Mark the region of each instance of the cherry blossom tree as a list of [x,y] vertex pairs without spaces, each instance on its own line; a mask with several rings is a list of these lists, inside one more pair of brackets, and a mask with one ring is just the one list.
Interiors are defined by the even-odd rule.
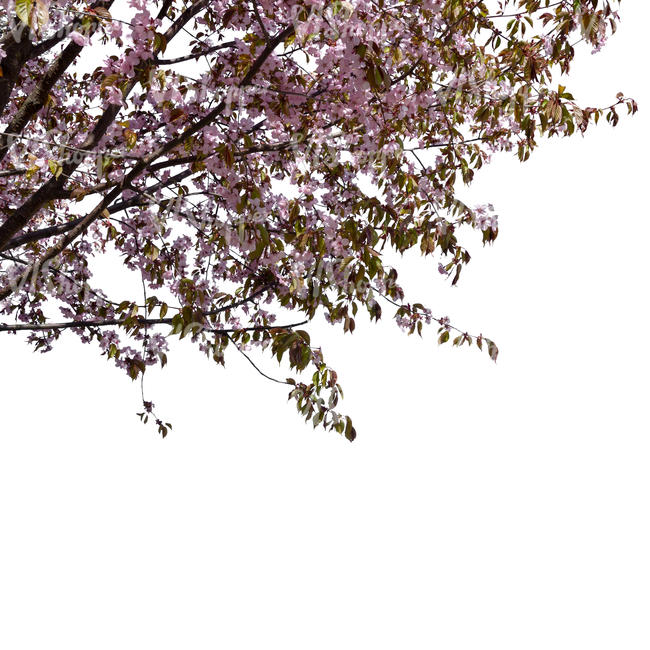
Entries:
[[[1,0],[0,23],[0,332],[22,336],[45,353],[69,330],[140,382],[148,366],[165,365],[172,339],[187,337],[218,365],[232,352],[244,354],[261,373],[250,354],[260,347],[289,368],[288,393],[305,419],[354,439],[352,420],[336,411],[341,393],[338,377],[304,327],[319,314],[352,333],[360,311],[377,320],[388,310],[402,329],[411,334],[433,325],[439,342],[479,347],[496,360],[498,348],[487,338],[464,331],[407,296],[389,254],[418,248],[440,274],[440,280],[456,284],[471,255],[461,241],[467,229],[478,229],[487,245],[498,236],[497,218],[491,205],[467,206],[457,193],[496,152],[509,152],[525,162],[542,138],[583,133],[602,117],[615,125],[622,109],[635,113],[637,104],[620,93],[606,108],[580,107],[558,77],[567,74],[579,47],[598,51],[616,28],[618,0],[162,0],[82,1]],[[163,437],[169,429],[143,395],[141,419],[154,421]]]

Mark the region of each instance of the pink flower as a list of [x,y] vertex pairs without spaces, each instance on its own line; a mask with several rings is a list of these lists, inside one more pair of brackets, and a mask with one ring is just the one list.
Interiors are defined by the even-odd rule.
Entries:
[[107,100],[109,104],[121,105],[123,101],[123,96],[122,91],[118,88],[114,86],[109,86],[107,90]]
[[542,41],[544,48],[544,50],[547,56],[552,56],[554,48],[554,44],[552,40],[549,35],[545,35],[542,37]]
[[459,54],[463,55],[467,53],[470,49],[470,47],[465,36],[458,32],[453,35],[453,39],[456,49]]
[[70,32],[70,38],[78,45],[82,47],[86,46],[90,43],[90,39],[87,37],[76,31]]
[[120,22],[114,21],[110,21],[108,26],[106,30],[111,37],[116,39],[121,37],[122,33],[122,26]]

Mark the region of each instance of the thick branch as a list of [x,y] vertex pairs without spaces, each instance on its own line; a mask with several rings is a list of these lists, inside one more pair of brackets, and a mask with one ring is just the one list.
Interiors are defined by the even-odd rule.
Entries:
[[68,222],[26,233],[12,239],[1,251],[6,252],[14,249],[31,242],[37,241],[68,232],[74,228],[84,217],[79,217]]
[[[61,224],[55,225],[22,234],[11,239],[4,248],[0,248],[0,252],[6,252],[17,248],[25,244],[49,238],[58,235],[67,233],[79,224],[85,218],[81,216]],[[193,174],[193,170],[186,170],[178,174],[145,189],[147,193],[155,192],[159,190],[181,181]],[[115,214],[127,208],[139,205],[140,198],[137,196],[113,205],[108,210],[110,214]],[[99,189],[107,189],[115,185],[114,183],[100,185]],[[91,194],[95,191],[91,187],[86,194]]]
[[10,24],[10,32],[0,41],[0,45],[6,53],[6,57],[0,62],[0,96],[0,116],[4,112],[23,66],[33,52],[33,46],[30,40],[30,29],[17,19]]
[[22,103],[20,107],[5,129],[3,134],[0,138],[0,162],[4,159],[10,147],[11,139],[7,134],[20,134],[28,123],[38,112],[44,106],[50,91],[65,71],[74,61],[82,51],[83,47],[71,41],[55,60],[29,95]]
[[173,4],[173,0],[164,0],[164,1],[158,14],[157,17],[160,21],[166,17],[167,13]]

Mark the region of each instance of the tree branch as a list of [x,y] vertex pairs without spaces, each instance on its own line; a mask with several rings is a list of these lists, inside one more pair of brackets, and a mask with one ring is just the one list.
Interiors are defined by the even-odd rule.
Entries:
[[12,250],[30,242],[37,241],[68,232],[78,224],[84,217],[82,216],[65,223],[41,229],[23,234],[12,239],[8,243],[4,248],[0,248],[0,252],[6,252]]
[[171,59],[155,59],[154,63],[158,65],[173,65],[195,59],[205,56],[219,50],[235,47],[235,41],[231,41],[208,48],[195,53]]
[[[33,324],[6,324],[0,323],[0,332],[9,332],[13,333],[22,332],[48,331],[55,330],[60,331],[77,328],[97,328],[121,326],[126,324],[124,319],[108,319],[101,321],[86,321],[80,320],[55,323]],[[197,329],[211,333],[226,334],[246,331],[266,331],[272,329],[292,329],[308,323],[308,319],[303,321],[284,325],[263,325],[238,328],[214,328],[204,327],[201,323],[196,323]],[[134,323],[140,326],[173,325],[173,318],[162,318],[154,319],[137,317],[133,319]]]

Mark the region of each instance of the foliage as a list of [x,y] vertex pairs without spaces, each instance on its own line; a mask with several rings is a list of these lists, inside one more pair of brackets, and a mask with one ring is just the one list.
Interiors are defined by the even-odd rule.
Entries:
[[[461,331],[420,303],[409,303],[386,253],[420,249],[454,285],[471,256],[460,240],[467,227],[480,230],[485,244],[497,238],[498,226],[491,204],[470,208],[456,194],[496,152],[512,152],[525,162],[542,137],[580,134],[603,116],[614,125],[622,108],[634,113],[636,104],[621,94],[607,109],[579,107],[566,87],[553,80],[568,72],[578,46],[599,50],[618,22],[616,0],[356,0],[241,0],[57,2],[42,0],[3,0],[0,16],[0,256],[0,313],[15,322],[0,326],[0,332],[26,331],[36,348],[47,352],[67,329],[91,343],[133,379],[141,379],[149,366],[166,363],[170,337],[189,337],[208,357],[223,365],[227,349],[247,351],[262,347],[298,374],[285,382],[302,416],[354,439],[352,420],[336,412],[341,391],[337,376],[302,326],[319,314],[351,333],[361,310],[378,320],[387,305],[404,331],[421,334],[425,324],[438,324],[438,342],[477,346],[496,360],[498,351],[493,341]],[[133,284],[96,279],[98,262],[129,273]],[[143,421],[152,416],[163,436],[169,431],[143,396]]]

